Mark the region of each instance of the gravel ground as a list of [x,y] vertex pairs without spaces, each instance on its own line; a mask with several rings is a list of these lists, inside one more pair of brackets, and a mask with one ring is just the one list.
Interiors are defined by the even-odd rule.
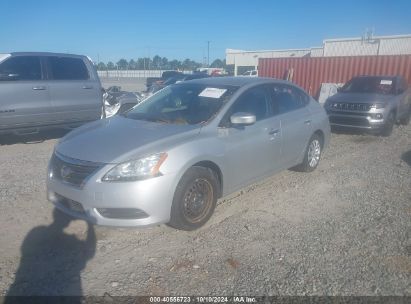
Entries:
[[129,295],[391,295],[411,295],[411,126],[397,127],[389,138],[360,134],[333,133],[330,145],[316,171],[310,174],[285,171],[234,194],[220,201],[211,220],[202,228],[193,232],[178,231],[163,225],[145,229],[125,229],[94,226],[89,228],[83,221],[73,220],[64,230],[53,222],[53,209],[45,195],[45,176],[47,163],[57,139],[62,134],[50,134],[44,141],[36,142],[37,138],[30,138],[30,144],[14,138],[2,139],[0,150],[0,294]]

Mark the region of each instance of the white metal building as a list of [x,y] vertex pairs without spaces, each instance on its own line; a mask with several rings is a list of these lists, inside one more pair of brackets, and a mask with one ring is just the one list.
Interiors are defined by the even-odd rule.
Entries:
[[237,75],[238,67],[251,67],[258,70],[258,58],[265,58],[298,57],[317,57],[348,56],[381,55],[392,55],[411,54],[411,34],[407,35],[381,36],[373,36],[371,35],[366,38],[362,37],[356,38],[330,39],[323,40],[323,47],[313,47],[305,49],[266,50],[252,51],[237,50],[231,49],[226,49],[226,63],[229,65],[234,65],[234,74]]
[[330,56],[349,56],[372,55],[394,55],[411,54],[411,35],[397,35],[395,36],[377,36],[366,38],[357,38],[335,39],[328,39],[323,41],[323,56],[329,57]]

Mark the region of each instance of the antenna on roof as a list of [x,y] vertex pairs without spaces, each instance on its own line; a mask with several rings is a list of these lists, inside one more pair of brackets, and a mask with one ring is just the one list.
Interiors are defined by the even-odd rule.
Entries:
[[374,30],[374,26],[373,28],[366,28],[361,40],[363,44],[364,42],[367,43],[373,43]]

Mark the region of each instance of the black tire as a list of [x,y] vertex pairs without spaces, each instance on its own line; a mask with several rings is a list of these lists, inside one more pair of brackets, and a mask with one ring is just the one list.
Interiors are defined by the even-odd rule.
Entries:
[[[314,134],[310,139],[306,148],[304,155],[303,161],[300,165],[296,167],[297,170],[303,172],[310,172],[314,171],[317,167],[320,161],[322,153],[323,142],[321,137],[317,134]],[[315,159],[315,161],[312,160],[313,156]],[[315,152],[315,155],[311,154]],[[312,150],[314,149],[315,151]]]
[[388,116],[385,124],[382,129],[380,134],[385,137],[391,136],[395,122],[395,116],[393,112],[390,112]]
[[411,106],[410,106],[407,112],[404,117],[401,118],[399,122],[400,122],[400,124],[404,125],[408,125],[411,119]]
[[212,170],[204,167],[193,166],[184,174],[178,184],[175,192],[171,209],[171,216],[168,225],[177,229],[189,231],[197,229],[204,225],[209,219],[213,213],[215,208],[220,189],[218,180]]

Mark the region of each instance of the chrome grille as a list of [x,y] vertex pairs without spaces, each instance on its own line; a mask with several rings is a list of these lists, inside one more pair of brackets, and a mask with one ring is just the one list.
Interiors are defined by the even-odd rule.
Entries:
[[369,127],[370,125],[367,119],[359,117],[346,117],[332,116],[328,119],[330,120],[330,124],[345,125],[354,126]]
[[371,105],[370,104],[358,103],[349,103],[337,102],[331,104],[331,109],[334,110],[338,110],[357,111],[368,111],[371,109]]
[[102,164],[90,162],[82,161],[64,157],[55,153],[52,155],[51,166],[52,174],[53,178],[57,179],[74,186],[81,187],[87,178],[100,168],[102,167]]

